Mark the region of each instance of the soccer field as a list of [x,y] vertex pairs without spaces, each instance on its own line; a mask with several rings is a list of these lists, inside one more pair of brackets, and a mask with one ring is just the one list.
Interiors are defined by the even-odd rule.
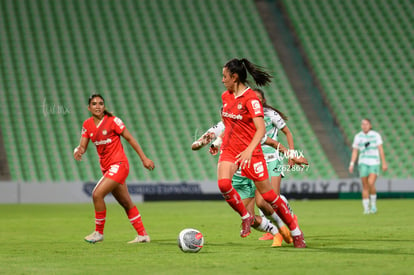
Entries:
[[[92,204],[52,205],[0,205],[0,274],[247,274],[251,273],[266,274],[414,274],[414,200],[405,199],[397,200],[378,200],[379,212],[375,215],[363,216],[360,200],[295,201],[290,203],[297,214],[308,245],[307,249],[295,249],[291,244],[276,248],[271,248],[271,241],[257,241],[262,233],[255,231],[245,239],[239,238],[240,218],[224,201],[176,202],[149,202],[138,205],[148,232],[152,239],[151,243],[132,245],[125,243],[135,237],[135,233],[121,207],[116,204],[109,204],[104,242],[95,244],[86,243],[82,238],[94,230],[94,214]],[[193,227],[198,229],[205,235],[205,247],[197,254],[182,253],[177,246],[176,238],[182,228]]]

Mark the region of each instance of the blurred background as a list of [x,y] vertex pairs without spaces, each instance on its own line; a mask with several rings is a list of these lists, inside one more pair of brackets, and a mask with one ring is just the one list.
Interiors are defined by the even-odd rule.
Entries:
[[[190,144],[220,119],[221,94],[224,90],[221,80],[222,67],[230,58],[245,58],[270,70],[274,78],[272,84],[264,89],[268,103],[287,114],[289,127],[293,133],[296,149],[302,151],[311,164],[308,170],[287,173],[287,179],[311,180],[356,178],[348,170],[353,136],[360,131],[361,118],[370,118],[374,129],[382,135],[389,170],[380,176],[386,179],[414,179],[413,158],[414,96],[414,2],[410,0],[321,0],[311,1],[289,0],[148,0],[0,0],[0,177],[1,181],[27,183],[40,182],[95,182],[102,176],[94,146],[90,145],[83,161],[77,162],[72,158],[73,148],[78,145],[83,121],[90,116],[86,106],[89,95],[99,93],[105,98],[106,108],[120,118],[156,165],[156,170],[150,173],[143,168],[138,156],[125,141],[124,146],[131,164],[128,181],[160,182],[215,181],[217,158],[209,155],[206,150],[193,152]],[[286,144],[282,133],[281,141]]]

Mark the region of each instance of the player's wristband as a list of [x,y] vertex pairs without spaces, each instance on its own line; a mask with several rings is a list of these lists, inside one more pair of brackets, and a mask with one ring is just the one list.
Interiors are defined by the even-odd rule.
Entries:
[[354,162],[351,161],[349,165],[349,166],[353,167],[354,166]]
[[211,147],[217,148],[221,146],[220,145],[222,144],[222,139],[221,137],[217,137],[215,141],[212,143]]

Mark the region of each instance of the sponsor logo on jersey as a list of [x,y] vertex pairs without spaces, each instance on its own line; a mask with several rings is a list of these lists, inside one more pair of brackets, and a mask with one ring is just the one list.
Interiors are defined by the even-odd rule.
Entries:
[[263,113],[261,111],[261,105],[259,101],[260,100],[252,100],[251,103],[253,109],[255,114],[259,114]]
[[263,176],[264,171],[264,167],[262,162],[258,162],[253,164],[254,170],[254,172],[260,176],[260,177]]
[[115,116],[114,121],[118,126],[119,126],[121,130],[124,128],[125,128],[125,126],[120,118],[116,117]]
[[111,175],[111,176],[117,173],[118,173],[119,167],[121,166],[117,165],[111,165],[110,169],[109,170],[109,175]]
[[226,112],[222,112],[222,116],[225,117],[231,118],[233,119],[242,120],[243,118],[243,116],[239,114],[238,115],[231,113]]
[[108,144],[112,142],[112,139],[108,138],[108,139],[96,141],[94,143],[96,146],[101,145],[103,145]]

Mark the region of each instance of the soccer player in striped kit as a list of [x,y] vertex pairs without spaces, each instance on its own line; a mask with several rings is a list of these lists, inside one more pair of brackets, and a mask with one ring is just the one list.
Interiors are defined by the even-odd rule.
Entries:
[[74,158],[80,162],[82,156],[86,151],[90,140],[95,144],[98,155],[103,176],[98,182],[95,187],[92,194],[95,211],[95,231],[85,237],[85,242],[94,243],[103,241],[104,237],[103,233],[106,219],[106,207],[104,199],[107,194],[111,193],[125,210],[131,224],[137,232],[136,238],[128,243],[135,243],[150,242],[150,238],[145,229],[139,211],[132,201],[127,188],[125,181],[129,173],[129,165],[128,160],[124,152],[120,137],[124,137],[137,153],[146,169],[153,170],[155,167],[153,161],[147,158],[140,146],[127,129],[121,119],[106,111],[103,97],[97,93],[90,96],[88,103],[88,109],[93,116],[84,121],[81,136],[80,143],[74,150]]
[[[289,153],[294,151],[294,145],[293,136],[290,130],[286,124],[287,117],[281,112],[275,108],[267,104],[267,102],[263,90],[256,88],[254,90],[257,96],[263,105],[265,126],[266,128],[266,136],[273,140],[277,141],[279,131],[282,131],[286,136],[289,148],[289,151],[284,154],[289,156]],[[283,176],[283,165],[285,165],[278,150],[269,145],[263,144],[262,147],[266,162],[272,186],[277,195],[281,196],[288,206],[287,198],[280,194],[280,190],[281,180]],[[261,210],[262,205],[267,203],[260,196],[256,196],[256,202]],[[277,215],[273,218],[279,228],[283,228],[283,222]],[[296,163],[294,157],[290,156],[288,161],[290,166],[292,166]],[[273,239],[273,236],[266,234],[260,240]],[[291,211],[292,216],[297,219],[296,215]],[[263,212],[259,214],[263,217]]]
[[377,210],[376,202],[377,198],[375,183],[379,173],[381,161],[382,163],[382,170],[385,171],[388,169],[382,144],[383,142],[380,134],[372,129],[371,121],[365,117],[361,122],[361,129],[363,130],[355,135],[352,146],[353,149],[351,159],[349,166],[349,171],[352,175],[354,171],[354,165],[359,153],[358,164],[358,168],[362,183],[363,188],[362,193],[362,201],[364,212],[364,214],[375,214]]
[[285,202],[274,192],[268,178],[268,173],[260,142],[265,134],[266,130],[263,118],[263,107],[253,90],[248,86],[247,73],[251,74],[257,86],[263,86],[271,82],[271,76],[261,68],[244,58],[230,60],[224,65],[222,82],[227,89],[222,95],[222,118],[225,128],[217,170],[218,176],[218,186],[226,202],[242,217],[242,229],[240,233],[241,237],[246,237],[250,234],[251,226],[255,219],[246,209],[237,191],[232,187],[232,177],[240,166],[242,175],[253,180],[260,194],[272,207],[278,215],[290,229],[295,247],[300,248],[306,247],[303,234],[298,225],[297,221],[293,219]]

